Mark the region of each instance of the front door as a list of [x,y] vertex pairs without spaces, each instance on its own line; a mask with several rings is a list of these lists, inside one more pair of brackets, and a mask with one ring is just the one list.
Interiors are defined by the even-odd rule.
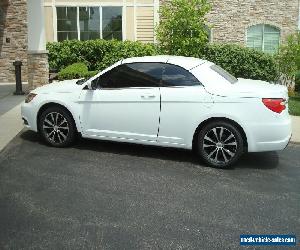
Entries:
[[124,64],[116,67],[100,76],[97,80],[97,89],[93,90],[83,90],[80,100],[82,110],[80,119],[84,134],[97,137],[131,140],[137,140],[156,141],[158,132],[160,111],[160,94],[159,81],[161,77],[162,69],[156,67],[155,63],[134,63],[130,64]]

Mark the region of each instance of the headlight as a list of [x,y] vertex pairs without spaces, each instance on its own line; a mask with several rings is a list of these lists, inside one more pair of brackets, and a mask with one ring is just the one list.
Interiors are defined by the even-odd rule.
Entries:
[[37,95],[38,94],[30,93],[26,96],[25,101],[25,103],[30,103]]

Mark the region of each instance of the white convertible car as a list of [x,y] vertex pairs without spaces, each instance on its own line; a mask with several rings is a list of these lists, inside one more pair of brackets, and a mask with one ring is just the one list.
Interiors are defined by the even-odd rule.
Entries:
[[124,59],[120,61],[88,80],[74,80],[51,84],[37,88],[28,95],[22,107],[22,117],[26,127],[41,134],[42,138],[50,145],[58,147],[70,146],[78,134],[85,138],[100,139],[179,148],[194,149],[205,162],[214,167],[228,167],[237,161],[244,152],[254,152],[283,150],[287,145],[291,136],[291,122],[287,106],[288,95],[286,87],[256,80],[237,79],[218,66],[208,61],[194,58],[171,56],[155,56]]

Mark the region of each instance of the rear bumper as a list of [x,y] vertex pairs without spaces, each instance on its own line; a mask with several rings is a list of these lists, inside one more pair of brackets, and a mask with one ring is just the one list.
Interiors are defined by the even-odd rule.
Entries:
[[277,151],[278,151],[286,148],[291,138],[292,134],[291,120],[289,116],[284,119],[279,119],[275,122],[271,123],[257,123],[253,124],[248,127],[249,130],[248,149],[249,152]]
[[272,151],[277,151],[285,149],[288,145],[291,138],[291,134],[282,140],[275,141],[259,142],[256,145],[255,149],[251,151],[249,149],[249,152],[255,152]]

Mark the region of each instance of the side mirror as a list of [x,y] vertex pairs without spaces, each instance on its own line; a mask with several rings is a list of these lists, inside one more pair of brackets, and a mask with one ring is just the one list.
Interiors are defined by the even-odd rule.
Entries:
[[91,81],[89,81],[87,85],[89,90],[96,90],[98,86],[98,78],[95,79]]

